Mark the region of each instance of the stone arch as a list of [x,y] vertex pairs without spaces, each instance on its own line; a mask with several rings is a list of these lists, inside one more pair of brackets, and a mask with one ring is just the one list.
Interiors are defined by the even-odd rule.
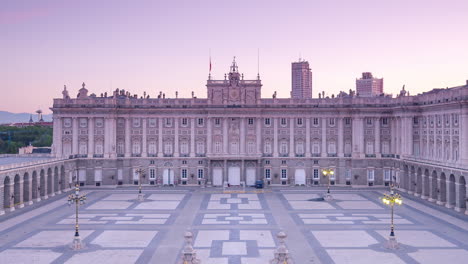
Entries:
[[52,176],[53,178],[52,174],[52,170],[53,169],[49,168],[47,170],[47,194],[49,194],[49,195],[53,193],[53,187]]
[[27,172],[25,172],[23,176],[23,202],[25,202],[25,203],[30,201],[30,180],[29,173]]
[[423,178],[422,169],[420,168],[418,168],[416,178],[416,188],[415,193],[419,195],[418,196],[422,194],[423,188]]
[[455,205],[456,201],[455,197],[456,193],[455,181],[455,177],[452,173],[449,178],[448,187],[448,199],[447,204],[449,208],[453,208]]
[[436,200],[438,200],[438,192],[440,192],[440,191],[437,186],[437,180],[438,182],[437,176],[437,172],[435,170],[432,172],[431,187],[430,194],[430,198],[435,201]]
[[9,176],[6,176],[4,180],[3,186],[4,190],[3,201],[3,208],[10,208],[11,202],[10,181],[10,180]]
[[415,168],[412,166],[410,170],[410,175],[409,173],[410,177],[409,177],[410,179],[409,186],[408,190],[412,193],[415,193],[416,191],[416,178],[415,174],[416,176]]
[[430,188],[429,181],[430,183],[429,175],[429,171],[427,168],[424,172],[423,183],[423,190],[422,197],[423,195],[425,199],[426,198],[430,196]]
[[459,178],[457,192],[458,192],[457,207],[460,211],[464,211],[466,208],[467,199],[466,192],[466,182],[464,176],[460,176]]
[[440,204],[446,203],[447,199],[447,186],[446,177],[445,173],[442,172],[440,176],[440,181],[439,194],[439,198]]
[[40,174],[40,184],[39,188],[40,192],[40,197],[42,197],[46,198],[47,187],[46,186],[46,178],[44,169],[41,169]]
[[13,200],[13,206],[18,205],[21,203],[21,188],[20,183],[21,179],[19,174],[16,174],[14,178],[14,182],[13,195],[14,199]]
[[408,191],[410,191],[410,178],[408,165],[404,165],[403,170],[404,176],[403,183],[403,187]]
[[55,167],[54,170],[54,179],[53,184],[54,182],[53,186],[55,194],[56,193],[59,191],[59,171],[58,167]]
[[36,171],[33,171],[32,176],[32,190],[31,188],[32,194],[32,200],[40,198],[38,196],[39,189],[38,186],[37,173]]
[[65,190],[66,182],[65,178],[66,176],[65,177],[66,172],[65,171],[65,167],[62,165],[60,169],[60,190]]

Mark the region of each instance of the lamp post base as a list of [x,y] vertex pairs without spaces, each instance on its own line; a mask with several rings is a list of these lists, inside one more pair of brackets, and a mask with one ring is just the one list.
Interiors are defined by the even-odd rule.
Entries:
[[326,193],[323,197],[325,201],[332,201],[334,199],[332,195],[330,193]]
[[387,242],[386,243],[385,247],[388,249],[394,250],[399,248],[399,245],[397,241],[395,236],[389,236],[389,238]]
[[144,195],[141,193],[139,193],[138,196],[138,201],[144,201]]
[[80,250],[84,248],[84,244],[82,242],[80,237],[79,236],[75,236],[74,238],[71,246],[72,250]]

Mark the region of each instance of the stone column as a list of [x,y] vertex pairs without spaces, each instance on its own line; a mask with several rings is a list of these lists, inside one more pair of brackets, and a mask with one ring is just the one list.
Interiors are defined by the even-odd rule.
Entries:
[[109,117],[109,158],[116,158],[116,119],[113,117]]
[[142,157],[147,157],[147,118],[142,118],[142,127],[143,131],[142,138]]
[[401,154],[401,126],[400,121],[401,123],[401,118],[397,116],[395,124],[396,128],[396,140],[395,145],[396,153],[394,154],[399,155]]
[[454,161],[453,149],[453,145],[452,128],[452,122],[453,124],[452,114],[450,114],[448,115],[449,121],[449,159],[447,160],[452,161]]
[[223,151],[226,156],[229,152],[228,149],[228,118],[225,117],[223,120]]
[[24,206],[24,199],[23,201],[24,195],[24,188],[23,190],[24,185],[24,181],[22,178],[18,183],[20,187],[19,188],[20,192],[19,190],[19,204],[16,206],[19,208],[23,208]]
[[450,191],[450,187],[451,183],[449,179],[449,177],[447,177],[446,184],[446,200],[445,207],[448,208],[453,208],[454,206],[454,205],[450,203],[450,195],[451,197]]
[[429,176],[429,193],[427,195],[428,197],[427,198],[429,202],[435,202],[434,198],[433,200],[434,194],[432,193],[436,190],[433,189],[435,189],[433,185],[433,180],[432,176]]
[[465,212],[465,208],[462,207],[466,204],[466,201],[461,199],[460,186],[461,184],[457,182],[455,184],[455,205],[454,210],[458,212],[464,213]]
[[430,125],[429,118],[430,117],[426,116],[426,149],[425,158],[428,159],[430,158]]
[[[212,151],[212,120],[209,116],[206,121],[207,123],[207,156],[210,155],[211,155]],[[191,135],[191,148],[192,146],[192,140],[193,142],[193,149],[194,147],[195,136],[194,131],[192,128]],[[191,152],[192,154],[192,149]],[[194,151],[193,152],[194,154]]]
[[256,140],[257,154],[260,155],[262,154],[262,150],[261,145],[262,147],[262,142],[261,137],[262,139],[261,126],[261,118],[256,118]]
[[381,148],[380,129],[380,118],[375,118],[374,121],[375,128],[374,133],[375,145],[374,152],[376,156],[376,158],[380,158],[381,156]]
[[289,157],[295,157],[294,138],[294,118],[290,118],[290,128],[289,135],[290,133],[289,146]]
[[125,157],[131,157],[131,152],[132,154],[131,147],[131,130],[130,125],[131,127],[131,122],[129,117],[126,117],[125,120]]
[[273,151],[273,157],[277,157],[279,156],[278,151],[278,123],[279,119],[277,118],[273,118],[274,126],[274,134]]
[[[195,157],[195,118],[190,118],[191,133],[190,144],[190,157]],[[208,149],[207,151],[209,155],[211,152],[211,132],[212,134],[211,127],[211,122],[209,118],[208,118],[207,122],[208,142]]]
[[56,157],[61,157],[63,152],[62,149],[62,121],[60,117],[56,116],[54,116],[53,119],[53,137],[54,153]]
[[79,154],[78,145],[78,132],[79,134],[78,127],[78,119],[77,117],[73,117],[72,120],[72,130],[73,128],[72,137],[72,155],[74,155]]
[[459,144],[459,150],[460,156],[459,163],[462,164],[468,164],[468,108],[465,108],[460,116],[459,121],[459,125],[460,129],[459,133],[460,137]]
[[163,119],[164,118],[160,117],[158,119],[158,151],[157,156],[159,157],[163,157],[163,123]]
[[0,185],[0,195],[1,193],[0,202],[0,215],[4,215],[5,213],[4,209],[5,207],[6,201],[4,201],[2,197],[4,197],[5,188],[6,188],[3,184],[3,182],[1,182]]
[[179,118],[175,117],[174,118],[174,152],[174,157],[179,157]]
[[306,151],[305,156],[307,157],[311,157],[311,150],[310,133],[310,118],[308,117],[305,118],[306,124]]
[[433,146],[434,152],[432,157],[430,158],[433,160],[435,160],[437,155],[437,126],[436,122],[437,120],[435,115],[432,117],[434,118],[433,133]]
[[339,117],[337,119],[338,124],[337,128],[338,130],[338,134],[337,151],[338,157],[344,157],[344,133],[343,122],[343,118]]
[[[240,120],[240,154],[243,155],[245,154],[245,118],[241,117]],[[243,171],[242,174],[240,175],[243,175]]]
[[327,119],[323,117],[322,118],[321,137],[322,144],[321,145],[321,157],[327,157],[327,145],[326,138],[327,140],[326,133],[326,123]]
[[94,152],[94,133],[95,135],[94,126],[94,119],[93,117],[89,117],[88,120],[88,158],[93,158]]

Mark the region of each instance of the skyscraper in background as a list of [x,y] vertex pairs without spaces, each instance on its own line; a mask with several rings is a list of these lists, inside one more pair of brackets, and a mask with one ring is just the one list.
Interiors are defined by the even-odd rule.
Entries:
[[297,99],[312,98],[312,73],[308,61],[303,61],[299,60],[298,62],[292,62],[292,84],[291,97]]
[[365,97],[380,96],[383,92],[383,78],[378,79],[373,77],[371,72],[363,72],[362,74],[362,78],[360,79],[356,79],[356,91],[358,96]]

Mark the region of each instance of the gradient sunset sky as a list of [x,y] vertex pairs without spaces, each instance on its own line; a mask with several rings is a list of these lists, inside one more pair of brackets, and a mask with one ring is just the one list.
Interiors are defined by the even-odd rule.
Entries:
[[1,84],[0,109],[13,112],[32,112],[40,108],[49,114],[53,98],[60,98],[64,83],[74,98],[83,81],[90,92],[98,94],[118,88],[141,94],[145,91],[153,98],[161,91],[168,97],[175,97],[175,91],[179,91],[179,97],[190,97],[192,90],[199,97],[206,97],[206,83],[209,67],[209,52],[211,48],[212,73],[213,79],[223,79],[234,55],[247,80],[257,76],[257,50],[260,50],[260,74],[263,84],[262,97],[270,97],[276,90],[279,97],[289,97],[291,86],[291,63],[301,57],[310,63],[313,73],[313,98],[323,89],[329,95],[355,88],[355,80],[365,71],[371,71],[375,77],[384,77],[384,92],[396,94],[404,84],[412,95],[433,89],[464,85],[468,77],[468,0],[396,0],[388,1],[366,0],[339,1],[327,0],[280,1],[232,0],[195,1],[91,0],[69,1],[47,0],[37,1],[3,0],[0,7],[0,80]]

